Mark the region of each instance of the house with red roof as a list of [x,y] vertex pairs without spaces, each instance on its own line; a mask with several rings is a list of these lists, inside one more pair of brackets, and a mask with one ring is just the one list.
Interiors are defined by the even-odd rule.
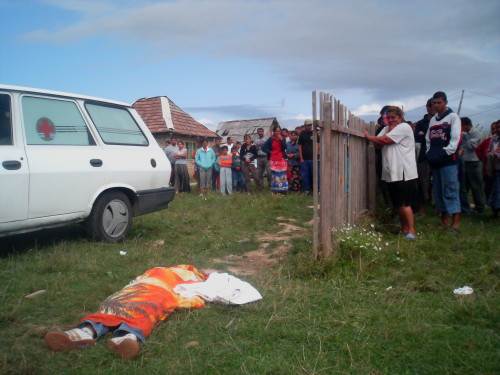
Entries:
[[171,100],[165,96],[156,96],[158,97],[143,98],[136,101],[133,106],[146,124],[162,149],[165,145],[165,141],[175,138],[184,142],[188,151],[188,163],[192,168],[193,162],[191,156],[193,152],[197,147],[197,141],[201,138],[207,138],[210,146],[218,135],[194,119],[187,113],[181,109]]

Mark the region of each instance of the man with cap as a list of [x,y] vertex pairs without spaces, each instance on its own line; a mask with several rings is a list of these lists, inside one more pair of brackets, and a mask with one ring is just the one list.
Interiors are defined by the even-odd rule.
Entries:
[[[299,145],[300,167],[303,181],[303,188],[306,194],[310,194],[313,187],[313,141],[312,120],[308,119],[304,121],[305,130],[299,135],[298,143]],[[318,154],[319,152],[319,139],[318,141]],[[319,169],[318,171],[318,180],[319,178]]]
[[[458,167],[458,148],[461,138],[461,122],[460,117],[447,107],[447,97],[444,92],[438,91],[433,95],[432,102],[435,115],[431,118],[426,136],[427,159],[432,169],[433,185],[434,196],[437,208],[441,215],[441,219],[443,226],[454,232],[458,231],[460,220],[461,208],[459,194]],[[452,217],[452,223],[450,223],[450,214]]]
[[429,204],[431,199],[430,194],[430,186],[431,180],[430,167],[427,161],[426,150],[426,141],[425,137],[428,129],[430,120],[435,114],[432,103],[432,98],[427,100],[426,108],[427,112],[423,117],[423,118],[416,123],[414,133],[417,152],[418,189],[419,197],[419,215],[425,215],[425,204]]

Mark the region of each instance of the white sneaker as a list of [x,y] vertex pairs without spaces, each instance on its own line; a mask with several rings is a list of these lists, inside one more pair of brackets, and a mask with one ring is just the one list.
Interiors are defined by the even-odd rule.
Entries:
[[107,341],[107,345],[108,349],[112,350],[116,355],[123,359],[128,359],[133,358],[137,356],[139,352],[139,345],[137,341],[137,336],[131,333],[129,333],[124,336],[119,337],[115,337]]
[[73,350],[78,349],[82,349],[87,347],[96,345],[92,334],[87,330],[76,328],[62,333],[58,332],[48,332],[44,337],[45,341],[51,350],[56,351]]

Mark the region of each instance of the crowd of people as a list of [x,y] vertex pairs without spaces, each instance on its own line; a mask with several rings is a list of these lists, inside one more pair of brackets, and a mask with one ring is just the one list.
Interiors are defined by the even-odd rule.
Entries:
[[[491,124],[491,137],[483,140],[482,134],[468,117],[460,117],[449,108],[446,94],[439,90],[426,103],[427,112],[421,120],[415,123],[405,121],[403,111],[395,106],[386,106],[381,110],[375,136],[365,132],[365,137],[376,145],[377,153],[376,167],[380,190],[385,200],[399,216],[403,234],[408,238],[415,238],[414,214],[425,215],[425,207],[435,206],[435,212],[441,216],[441,224],[452,231],[459,231],[461,214],[482,213],[487,205],[491,207],[494,218],[498,217],[500,206],[500,121]],[[259,128],[255,138],[245,134],[243,142],[234,142],[230,136],[223,145],[222,138],[216,138],[213,145],[209,147],[207,139],[199,139],[197,148],[192,152],[191,158],[195,160],[193,177],[197,182],[201,196],[218,191],[223,195],[244,192],[251,194],[256,189],[262,192],[265,178],[273,194],[284,194],[291,191],[311,194],[313,186],[313,141],[312,120],[306,120],[303,125],[290,132],[277,126],[273,126],[271,135],[266,136],[263,128]],[[186,161],[188,154],[183,142],[172,139],[166,145],[165,152],[173,167],[171,183],[179,193],[191,191],[190,178]],[[474,208],[470,204],[468,196],[471,190]],[[318,159],[320,150],[318,137]]]
[[[273,194],[284,194],[290,191],[311,194],[313,185],[313,141],[312,120],[306,120],[302,126],[298,126],[291,132],[278,126],[273,126],[271,135],[266,136],[263,128],[257,129],[257,134],[254,139],[249,135],[245,135],[243,142],[234,142],[232,137],[227,137],[226,143],[222,144],[222,138],[217,137],[210,148],[206,138],[199,138],[197,148],[191,153],[191,158],[195,160],[193,177],[196,181],[201,196],[218,191],[224,195],[236,192],[245,192],[251,195],[255,188],[261,192],[264,188],[265,179]],[[170,183],[178,193],[191,192],[190,177],[187,166],[188,155],[184,143],[173,138],[166,142],[165,152],[172,165],[172,170]],[[318,144],[318,159],[319,157],[319,142]]]
[[[483,213],[487,204],[491,207],[494,218],[498,218],[500,207],[500,120],[491,124],[491,137],[483,140],[481,132],[472,125],[472,121],[467,117],[460,117],[447,107],[447,95],[439,90],[426,103],[427,112],[421,120],[414,124],[405,121],[402,110],[395,106],[385,106],[381,111],[375,136],[365,132],[365,137],[376,145],[378,155],[376,166],[380,189],[385,199],[398,214],[402,229],[402,234],[411,239],[416,238],[414,223],[414,213],[425,215],[425,206],[430,206],[434,203],[436,212],[441,218],[441,224],[453,232],[459,231],[461,213]],[[468,191],[472,191],[474,210],[472,210],[468,198]]]

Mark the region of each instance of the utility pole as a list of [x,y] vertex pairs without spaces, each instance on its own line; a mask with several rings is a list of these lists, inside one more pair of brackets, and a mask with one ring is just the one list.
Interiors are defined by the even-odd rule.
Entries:
[[464,95],[464,88],[462,91],[461,98],[459,103],[458,112],[457,110],[457,115],[460,115],[461,107]]

